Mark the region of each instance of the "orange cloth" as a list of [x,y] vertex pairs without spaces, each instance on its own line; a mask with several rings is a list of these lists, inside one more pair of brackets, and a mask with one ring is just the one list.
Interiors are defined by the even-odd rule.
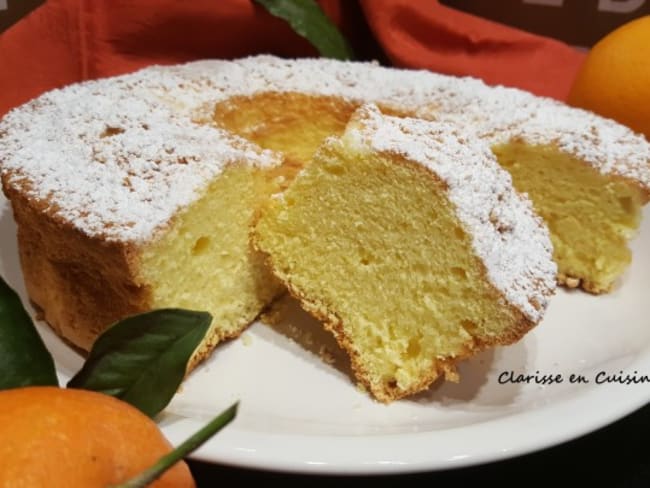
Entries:
[[[168,64],[203,58],[233,58],[259,53],[270,53],[287,57],[313,56],[317,53],[306,41],[294,33],[285,22],[272,16],[250,0],[50,0],[0,35],[0,115],[47,90],[77,81],[129,72],[154,63]],[[361,0],[361,11],[348,0],[320,0],[324,10],[356,44],[364,42],[359,36],[367,34],[360,22],[363,14],[376,39],[394,65],[481,77],[487,82],[521,87],[537,93],[563,99],[583,57],[581,53],[557,41],[527,33],[450,9],[433,0]]]
[[376,37],[394,65],[413,68],[424,68],[444,73],[459,75],[469,75],[481,78],[488,84],[502,84],[528,90],[536,94],[565,100],[585,54],[563,43],[546,37],[535,35],[444,6],[433,0],[361,0],[367,20]]

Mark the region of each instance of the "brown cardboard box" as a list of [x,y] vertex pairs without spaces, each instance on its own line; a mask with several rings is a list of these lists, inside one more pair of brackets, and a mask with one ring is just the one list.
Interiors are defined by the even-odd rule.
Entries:
[[1,33],[30,12],[39,5],[43,4],[45,0],[0,0],[0,33]]

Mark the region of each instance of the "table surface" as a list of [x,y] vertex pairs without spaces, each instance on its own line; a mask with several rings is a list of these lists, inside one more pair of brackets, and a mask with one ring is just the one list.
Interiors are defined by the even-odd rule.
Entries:
[[193,461],[188,462],[199,487],[226,486],[228,482],[247,483],[266,483],[278,481],[285,485],[303,486],[321,483],[338,484],[353,483],[357,486],[366,481],[385,486],[422,483],[452,483],[448,486],[468,486],[475,483],[504,486],[516,485],[521,486],[566,486],[568,478],[580,482],[574,486],[650,488],[650,403],[641,409],[609,426],[575,440],[535,453],[503,461],[461,469],[404,475],[373,477],[331,477],[287,474],[242,469]]

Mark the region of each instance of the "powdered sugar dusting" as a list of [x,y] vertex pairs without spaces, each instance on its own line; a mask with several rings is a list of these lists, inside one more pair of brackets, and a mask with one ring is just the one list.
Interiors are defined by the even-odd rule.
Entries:
[[[201,61],[172,68],[174,76],[184,79],[183,92],[193,83],[217,88],[216,97],[201,88],[203,100],[209,102],[219,101],[234,95],[251,95],[262,92],[293,92],[340,97],[362,104],[367,102],[397,107],[418,117],[450,122],[470,129],[491,144],[505,143],[515,137],[531,144],[553,144],[592,165],[605,174],[614,174],[636,180],[650,192],[650,145],[642,135],[636,134],[625,126],[583,110],[572,108],[551,99],[536,96],[521,90],[499,86],[489,86],[477,79],[448,76],[421,70],[403,70],[383,67],[372,63],[354,63],[323,59],[286,60],[268,56],[256,56],[234,62],[212,61]],[[166,87],[179,100],[181,95]]]
[[86,83],[51,92],[8,115],[0,124],[0,134],[4,133],[0,150],[2,169],[10,184],[20,184],[30,196],[48,202],[51,211],[90,235],[102,236],[108,240],[141,241],[149,239],[156,229],[167,224],[174,213],[200,196],[202,189],[230,163],[239,162],[263,166],[279,162],[278,157],[222,130],[210,126],[191,123],[188,118],[149,96],[130,90],[130,78]]
[[478,80],[464,77],[457,85],[447,80],[437,99],[435,108],[420,108],[415,115],[463,126],[469,126],[492,145],[506,143],[515,137],[533,145],[552,145],[590,164],[604,174],[613,174],[636,180],[646,191],[650,191],[650,145],[644,136],[635,133],[627,127],[587,111],[571,107],[551,99],[539,97],[517,89],[488,86]]
[[542,318],[548,299],[555,287],[556,266],[552,259],[552,246],[548,231],[534,211],[530,201],[513,190],[510,175],[501,168],[485,142],[470,136],[455,126],[445,123],[436,123],[417,119],[383,116],[375,105],[367,105],[357,110],[343,137],[346,141],[360,149],[396,154],[427,168],[447,184],[450,201],[455,205],[458,216],[471,237],[474,249],[485,264],[489,279],[501,291],[508,301],[535,323]]
[[264,55],[234,61],[201,61],[170,67],[154,66],[128,75],[83,83],[50,92],[8,114],[0,123],[0,169],[8,184],[24,187],[32,197],[49,201],[52,210],[87,234],[116,240],[145,241],[180,209],[197,199],[205,185],[230,162],[245,161],[258,166],[277,163],[277,156],[207,124],[216,103],[238,95],[252,95],[263,92],[295,92],[343,98],[361,104],[367,102],[396,107],[419,117],[449,122],[465,127],[494,145],[517,137],[534,144],[553,144],[593,165],[602,172],[632,178],[650,192],[650,146],[643,137],[614,122],[514,89],[487,86],[476,79],[445,76],[425,71],[413,71],[384,68],[372,63],[349,63],[323,59],[286,60]]

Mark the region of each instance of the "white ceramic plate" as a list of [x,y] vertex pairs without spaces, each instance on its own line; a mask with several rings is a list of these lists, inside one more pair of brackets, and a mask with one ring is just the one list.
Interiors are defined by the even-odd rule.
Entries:
[[[345,372],[345,362],[304,313],[295,312],[288,322],[301,322],[312,333],[301,338],[306,348],[287,338],[290,327],[282,324],[273,328],[257,322],[238,339],[224,345],[188,379],[159,421],[169,440],[177,444],[234,401],[241,400],[239,415],[230,426],[193,455],[198,459],[247,467],[296,472],[327,473],[393,473],[450,468],[506,458],[560,443],[608,424],[650,402],[650,381],[638,384],[596,383],[597,374],[623,374],[638,379],[650,373],[650,210],[646,213],[640,236],[633,242],[634,262],[615,292],[598,298],[579,292],[558,291],[543,322],[516,345],[489,351],[460,365],[461,384],[435,384],[430,390],[411,399],[399,401],[387,406],[373,401],[355,387]],[[0,197],[0,272],[19,293],[28,304],[17,259],[14,223],[7,202]],[[81,366],[81,357],[56,337],[45,324],[39,323],[39,328],[56,361],[61,380],[69,378]],[[547,385],[498,382],[501,374],[563,375],[563,383]],[[327,349],[333,358],[330,365],[306,349]],[[583,375],[589,384],[569,383],[570,374]]]

